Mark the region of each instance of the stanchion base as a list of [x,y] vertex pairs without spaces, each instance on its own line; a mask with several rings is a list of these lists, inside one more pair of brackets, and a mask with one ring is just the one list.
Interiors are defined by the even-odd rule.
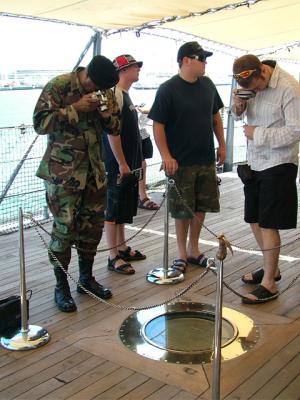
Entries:
[[13,350],[17,351],[22,350],[31,350],[41,346],[49,342],[50,336],[46,329],[33,325],[29,325],[27,332],[18,331],[12,338],[1,337],[1,345],[5,348],[9,350]]
[[161,267],[157,267],[149,272],[146,277],[147,281],[153,283],[162,285],[167,284],[175,284],[180,282],[184,280],[184,274],[181,272],[175,269],[170,267],[166,270],[165,269]]

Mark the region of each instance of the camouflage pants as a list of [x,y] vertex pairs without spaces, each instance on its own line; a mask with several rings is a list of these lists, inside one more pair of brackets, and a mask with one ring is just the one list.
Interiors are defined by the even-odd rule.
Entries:
[[[101,239],[104,225],[104,214],[106,198],[106,185],[104,179],[102,188],[97,189],[96,183],[93,174],[89,173],[87,179],[86,187],[82,190],[75,189],[75,188],[52,184],[48,182],[45,183],[46,189],[46,198],[48,206],[54,218],[53,227],[49,247],[56,255],[61,263],[65,266],[69,264],[71,257],[71,245],[76,244],[78,255],[83,259],[93,261],[95,256],[97,247]],[[50,262],[54,263],[50,256]]]
[[[207,166],[202,166],[198,165],[179,167],[174,176],[175,182],[180,194],[183,198],[185,202],[193,212],[220,212],[219,197],[219,190],[218,188],[215,164]],[[173,218],[182,219],[188,219],[193,218],[193,215],[184,204],[173,187],[170,191],[170,211]]]

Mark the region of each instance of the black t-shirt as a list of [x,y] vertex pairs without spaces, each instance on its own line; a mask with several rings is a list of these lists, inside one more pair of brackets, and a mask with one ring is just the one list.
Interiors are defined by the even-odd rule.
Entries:
[[[127,164],[131,170],[141,167],[142,161],[142,155],[141,138],[139,129],[137,112],[127,92],[122,91],[123,97],[123,104],[121,116],[121,134],[120,132],[122,148]],[[104,155],[105,167],[107,172],[118,174],[119,170],[118,164],[113,154],[108,140],[107,135],[103,135]]]
[[211,165],[215,160],[213,126],[213,116],[223,107],[223,103],[213,82],[207,77],[202,77],[193,83],[187,82],[178,75],[176,75],[161,85],[158,90],[153,104],[148,116],[152,120],[162,123],[165,127],[166,136],[169,149],[172,156],[181,166],[200,165]]

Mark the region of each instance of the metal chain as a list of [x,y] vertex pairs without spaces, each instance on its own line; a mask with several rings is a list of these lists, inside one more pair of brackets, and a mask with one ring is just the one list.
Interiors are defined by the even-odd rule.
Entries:
[[[271,248],[263,249],[245,248],[228,241],[230,245],[235,247],[240,250],[245,250],[254,252],[264,252],[271,251],[273,250],[282,248],[294,243],[300,240],[300,237],[297,238],[287,243],[276,246]],[[172,184],[175,190],[177,195],[185,208],[200,222],[200,221],[198,217],[195,213],[189,206],[179,191],[178,187],[177,187],[175,182],[173,178],[172,180]],[[218,238],[218,235],[216,234],[203,223],[202,225],[210,234],[216,238]]]
[[[172,178],[171,184],[174,188],[176,192],[184,207],[186,207],[197,220],[199,220],[198,216],[196,215],[186,202],[179,191],[178,187],[177,187],[175,182]],[[300,272],[296,277],[293,278],[286,288],[280,291],[279,290],[279,294],[282,294],[295,285],[300,276]],[[238,292],[234,289],[228,284],[223,279],[223,283],[226,288],[239,297],[243,299],[244,298],[248,298]],[[295,242],[296,241],[300,239],[298,237],[297,239],[283,245],[268,249],[261,250],[264,251],[271,251],[271,250],[283,247]],[[250,249],[246,249],[229,242],[230,244],[240,250],[245,250],[258,251],[256,250]],[[218,236],[206,226],[203,223],[203,227],[215,237],[218,238]],[[270,296],[269,299],[275,298],[279,297],[278,296],[277,292],[274,296]],[[213,268],[212,271],[215,275],[216,273]],[[258,298],[258,300],[264,300],[259,298]]]
[[[83,287],[79,281],[77,282],[61,264],[53,252],[48,248],[49,253],[68,277],[85,292],[93,298],[114,308],[123,309],[133,311],[145,310],[164,305],[180,297],[187,292],[199,282],[208,272],[210,270],[216,275],[215,268],[210,266],[193,282],[177,294],[163,302],[158,304],[141,307],[125,306],[112,303],[102,299]],[[194,212],[185,201],[175,183],[174,179],[169,178],[166,183],[175,189],[177,195],[182,203],[197,220],[199,220],[198,216]],[[49,235],[51,234],[45,229],[35,220],[31,214],[23,214],[31,220],[38,235],[46,248],[48,247],[44,239],[38,230],[38,227]],[[160,205],[141,228],[133,235],[124,242],[125,243],[136,237],[152,220],[164,203],[165,199],[165,193]],[[248,298],[235,290],[228,284],[223,279],[223,283],[225,287],[240,298]],[[289,284],[286,288],[278,293],[282,294],[290,288],[295,285],[300,276],[299,273]],[[269,251],[286,246],[299,240],[298,238],[284,245],[283,245],[268,249],[264,249],[260,251]],[[219,237],[203,223],[203,227],[216,238]],[[254,249],[246,249],[231,243],[230,244],[241,250],[259,251]],[[115,247],[112,248],[97,250],[99,252],[109,251]],[[270,298],[275,298],[279,295],[270,296]],[[122,243],[115,246],[119,247]],[[76,248],[73,245],[72,248]]]
[[[153,220],[156,215],[161,209],[165,201],[165,194],[163,194],[163,198],[160,204],[159,205],[158,209],[156,209],[141,227],[141,228],[131,236],[124,241],[120,243],[119,243],[115,246],[109,248],[99,249],[96,250],[96,253],[100,253],[109,251],[119,247],[131,241],[146,228],[149,223]],[[24,213],[24,217],[28,218],[32,222],[33,226],[37,226],[42,230],[49,236],[53,237],[54,239],[61,240],[56,236],[54,235],[49,232],[43,227],[41,223],[34,219],[33,215],[30,213]],[[77,250],[82,251],[86,253],[94,253],[94,251],[91,251],[87,249],[83,249],[74,245],[71,245],[70,247]]]
[[96,300],[109,306],[120,310],[137,311],[146,310],[165,305],[181,297],[199,283],[202,278],[208,273],[211,268],[207,268],[202,272],[198,278],[197,278],[186,287],[179,291],[178,293],[164,301],[163,302],[141,307],[121,305],[109,302],[99,297],[87,289],[68,272],[62,265],[54,253],[48,247],[46,242],[43,237],[38,230],[38,226],[34,224],[34,228],[37,234],[50,255],[65,274],[79,287],[88,295]]

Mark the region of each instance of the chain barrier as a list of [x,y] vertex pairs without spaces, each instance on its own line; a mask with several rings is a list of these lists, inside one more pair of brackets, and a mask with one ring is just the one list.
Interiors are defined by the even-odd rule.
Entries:
[[[238,246],[232,243],[226,239],[225,235],[217,235],[204,224],[201,225],[216,238],[219,240],[219,248],[217,258],[222,261],[226,258],[227,254],[227,247],[233,255],[232,246],[235,246],[238,250],[256,251],[269,251],[283,247],[295,242],[300,239],[298,238],[287,244],[268,249],[258,250],[249,249]],[[184,199],[178,189],[174,180],[173,179],[171,184],[176,192],[176,193],[183,205],[196,219],[200,222],[199,218],[189,206]],[[278,294],[282,294],[295,285],[300,276],[300,272],[299,274],[295,276],[286,288],[273,295],[268,297],[270,299],[278,297]],[[223,279],[223,283],[226,288],[239,297],[243,299],[244,298],[249,299],[238,292],[234,289],[228,284]],[[216,273],[212,268],[212,272],[216,275]],[[256,300],[264,300],[259,298]],[[220,257],[218,257],[219,253]]]
[[[212,266],[207,268],[202,272],[198,278],[197,278],[186,287],[181,290],[175,295],[160,303],[153,304],[151,305],[138,307],[134,306],[129,306],[112,303],[99,297],[87,289],[68,272],[62,265],[54,253],[49,249],[45,240],[41,234],[38,230],[38,226],[35,221],[31,216],[30,218],[34,224],[34,228],[37,234],[50,255],[61,269],[70,279],[74,283],[87,294],[94,299],[111,307],[121,310],[133,311],[137,311],[148,310],[157,307],[165,305],[181,297],[199,283],[202,278],[213,268]],[[23,216],[29,217],[28,213]]]
[[[239,250],[244,250],[252,252],[265,252],[273,250],[282,248],[294,243],[300,240],[300,237],[297,238],[285,244],[265,249],[260,249],[248,248],[242,247],[231,242],[227,240],[227,244],[231,246],[232,249],[233,245],[235,247]],[[191,214],[194,217],[200,222],[199,218],[198,217],[185,201],[176,185],[174,180],[173,179],[174,184],[174,188],[176,192],[176,193],[183,205]],[[203,223],[202,225],[210,234],[216,238],[220,237],[216,234]]]
[[[123,242],[119,243],[115,246],[109,248],[99,249],[96,250],[96,253],[101,253],[109,251],[119,247],[133,240],[137,235],[141,233],[154,218],[158,212],[159,212],[165,201],[165,193],[161,202],[158,207],[146,221],[137,232],[128,238]],[[60,240],[60,238],[51,233],[47,231],[47,229],[42,226],[42,224],[34,219],[32,214],[30,213],[25,213],[24,216],[26,216],[32,223],[34,227],[37,226],[44,232],[49,236],[54,238],[55,239]],[[73,245],[69,246],[74,249],[83,251],[86,253],[94,253],[94,251],[91,251],[87,249],[83,249],[77,246]]]
[[[30,219],[37,234],[41,240],[48,252],[67,276],[86,293],[95,299],[112,307],[123,310],[136,311],[145,310],[164,305],[169,303],[179,298],[198,284],[201,279],[210,271],[216,275],[214,260],[210,257],[210,263],[201,275],[189,285],[170,298],[161,303],[142,307],[127,306],[115,304],[102,299],[83,287],[80,282],[73,278],[69,272],[63,267],[53,252],[49,249],[45,240],[38,230],[38,227],[51,237],[51,234],[37,221],[33,217],[29,212],[23,215]],[[219,247],[216,258],[222,262],[227,257],[227,249],[229,249],[233,255],[232,246],[235,246],[238,250],[256,251],[269,251],[286,246],[299,240],[298,238],[287,244],[268,249],[259,250],[243,248],[232,243],[226,239],[225,235],[218,235],[216,234],[204,224],[201,225],[213,236],[219,241]],[[150,217],[137,232],[123,242],[114,247],[110,248],[100,249],[96,251],[98,253],[105,252],[117,247],[134,239],[139,234],[140,234],[156,215],[163,205],[165,201],[165,193],[158,209],[154,211]],[[173,188],[184,207],[200,222],[198,217],[185,201],[175,183],[174,179],[169,178],[166,184]],[[282,294],[295,285],[300,276],[300,272],[296,277],[293,278],[286,288],[279,292],[279,294]],[[246,297],[235,290],[223,279],[224,286],[234,294],[242,299]],[[278,297],[278,293],[268,298]],[[75,246],[70,246],[79,250],[79,248]]]

